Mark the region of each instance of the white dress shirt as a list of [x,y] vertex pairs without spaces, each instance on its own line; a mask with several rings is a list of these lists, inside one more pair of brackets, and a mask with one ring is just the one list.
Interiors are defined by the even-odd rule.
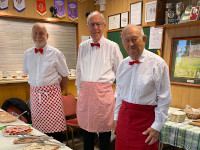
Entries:
[[169,70],[167,65],[163,59],[159,56],[144,49],[142,54],[138,60],[142,63],[132,65],[128,65],[130,61],[133,61],[130,56],[125,59],[120,65],[117,71],[116,78],[117,84],[116,91],[115,96],[116,94],[116,104],[115,111],[114,120],[117,120],[120,107],[123,100],[130,103],[145,105],[158,105],[155,109],[155,120],[151,127],[158,131],[160,131],[166,120],[168,116],[168,109],[171,102],[171,95],[169,75]]
[[65,77],[69,75],[69,72],[64,55],[63,56],[62,52],[55,48],[48,45],[45,45],[44,49],[43,47],[43,54],[39,53],[41,52],[35,53],[35,47],[33,47],[25,51],[24,55],[23,64],[23,74],[25,75],[29,75],[28,82],[31,86],[44,86],[51,85],[59,83],[62,79],[62,77]]
[[95,46],[91,47],[90,43],[94,43],[92,39],[90,39],[81,43],[79,47],[78,58],[76,70],[76,82],[77,92],[79,95],[79,93],[81,86],[81,81],[99,82],[108,83],[113,83],[115,79],[115,76],[118,65],[120,64],[123,59],[123,57],[119,48],[118,44],[107,39],[102,36],[98,43],[100,43],[100,47]]

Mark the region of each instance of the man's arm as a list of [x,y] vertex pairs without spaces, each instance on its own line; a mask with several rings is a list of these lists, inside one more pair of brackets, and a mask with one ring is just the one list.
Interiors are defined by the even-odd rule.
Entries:
[[67,77],[62,77],[62,79],[60,83],[61,91],[62,92],[66,86],[68,82],[69,78],[66,76]]

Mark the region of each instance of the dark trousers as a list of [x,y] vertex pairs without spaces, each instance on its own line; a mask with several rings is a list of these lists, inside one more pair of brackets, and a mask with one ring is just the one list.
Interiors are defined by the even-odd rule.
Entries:
[[50,136],[57,140],[61,142],[63,141],[63,136],[62,132],[57,132],[53,133],[44,133],[47,134],[49,136]]
[[[84,150],[94,150],[94,142],[96,133],[92,132],[89,132],[85,130],[83,130],[84,147]],[[111,132],[103,132],[99,133],[99,134],[100,150],[110,150],[110,142]]]

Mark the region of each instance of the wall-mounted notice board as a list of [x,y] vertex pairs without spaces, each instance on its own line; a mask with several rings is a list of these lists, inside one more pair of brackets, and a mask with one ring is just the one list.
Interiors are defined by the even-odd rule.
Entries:
[[[124,48],[123,49],[121,34],[122,30],[117,30],[113,31],[109,31],[107,34],[108,34],[108,39],[110,39],[110,40],[115,42],[118,43],[119,46],[121,51],[124,58],[126,58],[128,55]],[[160,48],[159,50],[157,49],[149,49],[149,39],[150,31],[150,27],[143,27],[144,34],[147,35],[147,40],[145,45],[145,49],[146,49],[156,54],[159,54],[160,52]]]

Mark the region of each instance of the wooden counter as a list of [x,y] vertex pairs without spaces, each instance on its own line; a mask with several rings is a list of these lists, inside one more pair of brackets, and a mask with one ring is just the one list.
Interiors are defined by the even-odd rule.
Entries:
[[[7,99],[16,97],[21,99],[26,102],[29,99],[30,95],[30,87],[27,80],[0,80],[0,108],[6,99]],[[76,97],[77,95],[75,84],[75,81],[76,77],[69,76],[69,81],[67,86],[65,90],[64,88],[64,92],[66,92],[70,93]]]

